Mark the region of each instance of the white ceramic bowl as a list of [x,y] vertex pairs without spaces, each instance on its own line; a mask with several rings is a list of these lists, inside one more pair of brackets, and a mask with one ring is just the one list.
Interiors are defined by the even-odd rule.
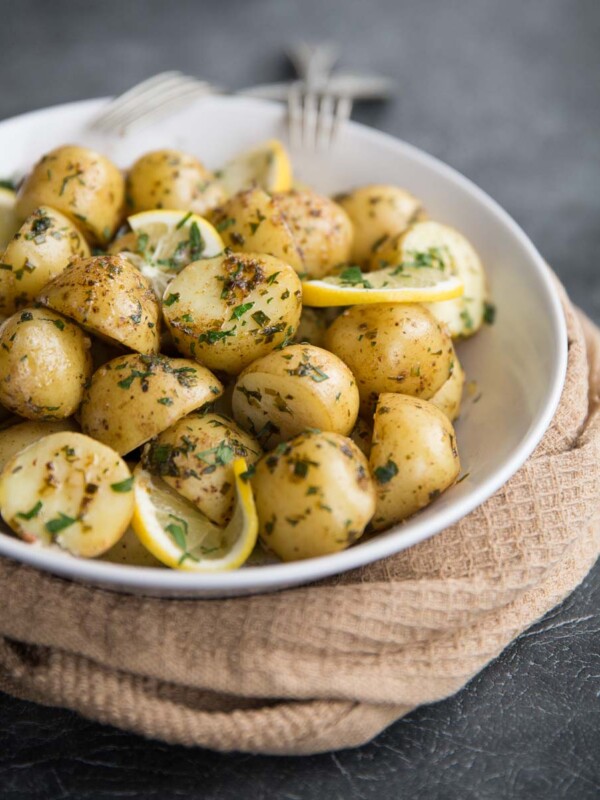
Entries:
[[[567,347],[564,318],[549,270],[524,232],[490,197],[454,170],[406,143],[363,126],[348,123],[337,146],[330,155],[294,158],[297,177],[326,194],[364,183],[396,183],[420,196],[432,218],[455,226],[473,242],[487,269],[498,313],[496,324],[458,347],[469,379],[477,382],[478,403],[467,402],[457,428],[463,471],[469,476],[408,522],[337,554],[299,562],[247,568],[228,573],[206,576],[159,569],[126,567],[95,560],[82,560],[28,544],[0,532],[0,554],[63,576],[124,591],[169,596],[217,597],[263,592],[313,581],[390,556],[446,528],[481,504],[523,464],[541,438],[557,406],[565,375]],[[84,128],[103,101],[96,100],[55,107],[8,120],[0,124],[0,178],[24,171],[44,152],[62,143],[78,143],[96,147],[124,166],[146,150],[157,147],[177,147],[194,153],[214,168],[239,150],[271,137],[285,138],[283,108],[277,105],[245,98],[203,98],[193,106],[147,131],[110,141],[98,140]]]

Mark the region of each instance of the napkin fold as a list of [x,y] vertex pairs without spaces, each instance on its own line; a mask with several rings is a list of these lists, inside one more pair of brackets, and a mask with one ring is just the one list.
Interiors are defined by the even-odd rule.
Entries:
[[563,292],[569,339],[568,373],[561,400],[550,428],[529,460],[495,495],[461,521],[430,539],[395,556],[315,585],[271,594],[223,600],[174,600],[123,595],[67,581],[0,558],[0,689],[18,697],[75,710],[86,717],[165,741],[211,748],[273,754],[307,754],[361,745],[411,709],[453,694],[531,624],[560,601],[583,579],[600,553],[600,332],[583,314],[572,307]]

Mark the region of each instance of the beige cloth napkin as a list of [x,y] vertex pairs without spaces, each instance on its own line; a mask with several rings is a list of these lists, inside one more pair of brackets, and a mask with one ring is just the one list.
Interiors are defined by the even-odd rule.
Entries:
[[270,753],[305,754],[359,745],[420,704],[432,702],[457,691],[516,636],[571,591],[590,569],[600,550],[597,521],[600,492],[600,332],[565,301],[570,347],[567,379],[559,409],[541,444],[521,470],[485,504],[446,531],[399,555],[315,586],[247,598],[212,601],[151,599],[121,595],[65,581],[6,560],[0,560],[0,688],[16,696],[76,710],[87,717],[166,741],[219,749]]

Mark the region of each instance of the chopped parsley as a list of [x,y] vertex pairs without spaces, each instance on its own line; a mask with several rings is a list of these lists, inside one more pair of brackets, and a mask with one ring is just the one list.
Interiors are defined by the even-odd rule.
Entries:
[[19,519],[30,520],[38,516],[39,513],[42,508],[42,502],[38,501],[29,511],[25,512],[18,512],[15,516]]
[[484,322],[489,325],[493,325],[495,321],[496,317],[497,310],[495,305],[486,301],[484,304],[483,317]]
[[134,477],[130,475],[130,477],[120,482],[114,483],[109,486],[114,492],[121,493],[125,493],[131,491],[132,487],[133,487]]
[[365,288],[372,288],[372,284],[365,278],[360,267],[358,266],[349,266],[342,270],[339,276],[344,285],[356,286],[361,285]]
[[50,520],[45,524],[45,528],[50,534],[54,535],[69,527],[73,524],[77,522],[77,519],[69,516],[59,511],[58,517]]
[[380,484],[385,484],[398,474],[398,468],[395,462],[390,459],[387,462],[384,466],[375,467],[374,473],[376,481]]
[[250,302],[239,305],[233,309],[232,315],[231,319],[239,319],[248,311],[254,306],[254,302]]

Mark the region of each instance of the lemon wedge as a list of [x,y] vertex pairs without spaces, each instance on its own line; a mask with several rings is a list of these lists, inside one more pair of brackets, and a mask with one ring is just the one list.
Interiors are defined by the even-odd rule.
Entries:
[[126,235],[126,249],[124,253],[128,258],[151,282],[158,297],[162,297],[167,286],[174,277],[188,264],[199,259],[214,257],[224,250],[224,244],[217,230],[205,219],[191,212],[157,209],[138,213],[129,217],[128,221],[134,235]]
[[220,182],[229,196],[233,196],[239,192],[254,187],[258,187],[270,193],[288,191],[292,188],[292,168],[290,159],[284,146],[280,141],[274,139],[263,143],[255,148],[240,154],[227,163],[218,173]]
[[458,297],[463,294],[464,288],[461,280],[445,271],[436,268],[403,266],[376,270],[364,274],[358,266],[348,266],[337,273],[315,280],[306,281],[302,284],[304,305],[315,307],[342,306],[377,303],[408,303],[437,302]]
[[222,528],[214,524],[191,503],[172,489],[159,477],[153,475],[140,465],[134,471],[134,491],[135,507],[132,523],[133,529],[144,546],[162,563],[172,568],[191,572],[212,573],[238,568],[250,557],[257,541],[258,521],[251,486],[244,476],[248,469],[244,459],[238,458],[233,463],[236,497],[233,517],[227,526]]
[[4,250],[19,228],[19,224],[16,212],[16,193],[11,189],[4,187],[0,187],[0,253]]

